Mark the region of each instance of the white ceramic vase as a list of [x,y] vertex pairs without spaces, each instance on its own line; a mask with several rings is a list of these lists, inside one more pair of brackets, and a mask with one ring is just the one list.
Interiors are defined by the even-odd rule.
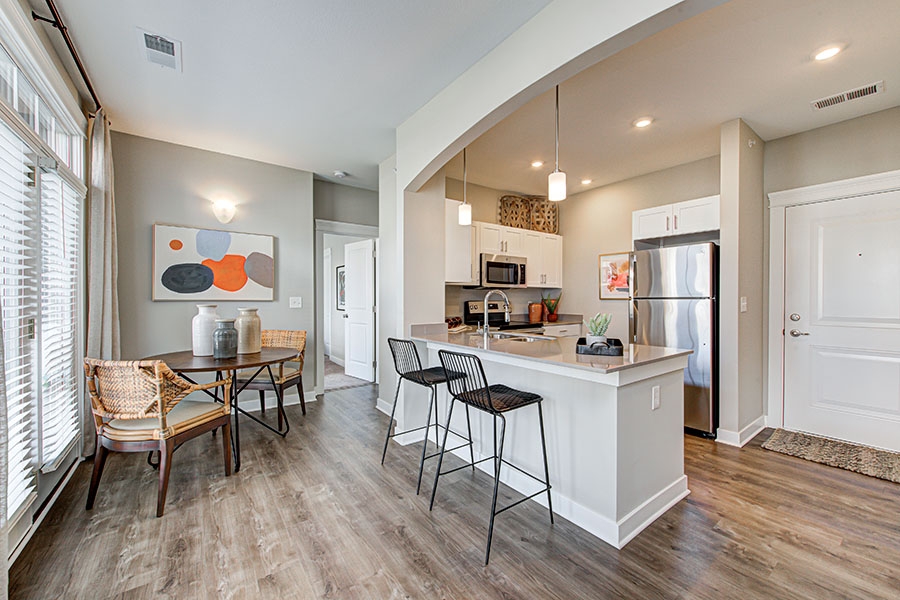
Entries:
[[213,304],[196,305],[199,313],[192,318],[192,351],[195,356],[213,356],[213,332],[216,327],[216,320],[218,316],[216,312],[217,305]]
[[586,342],[589,347],[596,343],[607,344],[607,336],[603,335],[604,336],[600,336],[586,335]]
[[261,321],[257,313],[258,308],[239,308],[239,315],[235,322],[235,327],[238,332],[238,354],[249,354],[261,352]]

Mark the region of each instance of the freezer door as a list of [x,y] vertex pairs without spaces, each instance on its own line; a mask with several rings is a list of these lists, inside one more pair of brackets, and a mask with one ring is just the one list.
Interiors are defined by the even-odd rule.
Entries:
[[673,300],[651,299],[638,299],[633,301],[631,313],[634,343],[692,350],[685,373],[684,404],[685,426],[708,433],[714,433],[714,371],[713,367],[714,347],[714,302],[710,299],[683,299]]
[[635,251],[632,267],[632,279],[633,283],[632,296],[636,298],[701,298],[714,296],[715,243],[703,243],[681,246]]

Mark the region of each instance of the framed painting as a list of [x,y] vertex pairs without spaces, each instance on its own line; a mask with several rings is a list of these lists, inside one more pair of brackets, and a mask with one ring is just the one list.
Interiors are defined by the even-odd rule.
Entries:
[[269,235],[244,233],[162,224],[154,224],[153,231],[152,301],[184,300],[189,301],[273,301],[275,276],[274,237]]
[[630,298],[630,274],[631,252],[612,254],[604,254],[599,256],[599,294],[600,300],[626,300]]
[[340,266],[336,267],[336,275],[335,279],[336,285],[336,291],[335,295],[336,301],[336,310],[345,311],[346,291],[345,264]]

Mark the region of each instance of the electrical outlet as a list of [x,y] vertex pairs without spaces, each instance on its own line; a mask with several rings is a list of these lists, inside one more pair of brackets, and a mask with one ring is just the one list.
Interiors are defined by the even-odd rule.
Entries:
[[289,297],[289,308],[293,309],[297,309],[302,308],[302,297]]
[[651,409],[655,410],[659,409],[660,405],[660,386],[652,386],[651,399]]
[[748,304],[747,297],[740,297],[740,312],[745,314],[748,310]]

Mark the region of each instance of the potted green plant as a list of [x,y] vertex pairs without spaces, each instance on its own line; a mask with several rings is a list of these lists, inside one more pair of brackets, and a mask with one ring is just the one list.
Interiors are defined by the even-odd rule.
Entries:
[[584,322],[588,333],[586,336],[586,342],[589,347],[596,343],[601,343],[605,344],[607,341],[606,333],[612,318],[612,314],[602,313],[597,313],[592,319]]
[[557,321],[558,317],[557,311],[561,297],[561,293],[556,299],[549,296],[544,297],[542,292],[542,301],[547,311],[547,322],[553,322]]

